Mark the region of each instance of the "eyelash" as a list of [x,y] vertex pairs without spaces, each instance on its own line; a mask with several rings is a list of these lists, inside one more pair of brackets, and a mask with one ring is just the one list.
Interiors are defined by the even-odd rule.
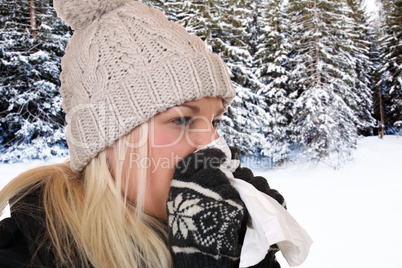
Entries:
[[182,117],[172,120],[172,122],[178,125],[185,126],[187,126],[191,124],[193,120],[192,119],[191,117]]
[[[182,117],[178,118],[171,121],[177,125],[184,126],[190,126],[193,121],[193,118],[191,117]],[[221,119],[215,119],[211,121],[214,128],[216,128],[220,125],[221,121]]]

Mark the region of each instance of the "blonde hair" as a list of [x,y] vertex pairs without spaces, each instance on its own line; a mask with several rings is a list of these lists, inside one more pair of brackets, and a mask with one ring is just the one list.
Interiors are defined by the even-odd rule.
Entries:
[[[46,216],[47,239],[51,242],[54,254],[60,267],[73,264],[80,267],[136,267],[173,267],[172,258],[167,243],[167,237],[166,226],[158,220],[146,214],[142,211],[147,170],[138,170],[138,194],[135,206],[126,200],[126,194],[122,194],[121,188],[122,176],[122,165],[116,165],[116,174],[114,179],[111,175],[107,159],[107,149],[95,156],[80,174],[73,173],[68,162],[43,166],[26,171],[13,180],[0,191],[0,210],[3,211],[9,199],[11,207],[24,197],[39,188],[43,190],[43,204]],[[121,157],[127,150],[121,140],[117,141],[118,153]],[[138,151],[142,156],[147,155],[148,141],[146,146]],[[147,128],[142,126],[141,129],[147,132]],[[43,240],[43,244],[47,242]]]

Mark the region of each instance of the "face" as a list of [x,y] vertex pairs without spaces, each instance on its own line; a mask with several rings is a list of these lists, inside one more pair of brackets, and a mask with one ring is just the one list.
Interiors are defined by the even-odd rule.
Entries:
[[[127,191],[127,198],[135,204],[137,196],[137,182],[135,178],[136,168],[140,165],[147,165],[148,171],[144,204],[144,212],[162,220],[166,220],[166,203],[168,196],[170,185],[175,169],[176,164],[183,158],[198,149],[201,148],[217,138],[216,129],[219,122],[224,111],[221,98],[204,97],[198,100],[190,101],[178,106],[170,108],[165,111],[154,116],[148,123],[148,139],[149,157],[148,161],[143,161],[137,157],[126,157],[125,161],[130,161],[130,165],[123,165],[123,170],[130,167],[130,178],[128,184],[128,189],[121,189]],[[140,128],[136,127],[128,136],[131,144],[138,142],[140,135]],[[124,181],[121,185],[127,185]],[[112,163],[112,174],[114,173]]]

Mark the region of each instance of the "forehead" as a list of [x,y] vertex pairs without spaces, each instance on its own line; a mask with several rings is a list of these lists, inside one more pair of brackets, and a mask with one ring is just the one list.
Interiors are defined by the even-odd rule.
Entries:
[[162,112],[158,113],[155,117],[158,117],[166,115],[172,115],[172,113],[177,114],[177,112],[181,113],[182,108],[186,109],[190,109],[192,113],[197,114],[204,112],[213,112],[214,115],[217,116],[221,115],[225,111],[223,107],[223,99],[219,97],[206,97],[199,99],[185,102],[182,104],[171,107]]
[[180,105],[178,105],[172,108],[180,108],[184,107],[189,109],[193,112],[196,113],[209,112],[207,113],[212,112],[216,115],[218,115],[223,114],[224,110],[223,105],[223,101],[221,98],[217,97],[205,97],[200,99],[186,102]]
[[197,110],[208,107],[211,108],[222,109],[223,107],[223,102],[222,98],[218,97],[206,97],[199,99],[185,102],[182,104],[176,106],[174,107],[178,107],[185,106],[183,107],[193,108],[196,110]]

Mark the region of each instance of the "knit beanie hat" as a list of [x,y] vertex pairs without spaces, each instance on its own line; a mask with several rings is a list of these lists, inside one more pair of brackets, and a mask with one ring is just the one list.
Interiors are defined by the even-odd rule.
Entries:
[[62,68],[60,93],[63,99],[62,107],[66,114],[66,137],[70,154],[70,163],[73,171],[80,172],[90,160],[116,140],[127,134],[135,127],[145,122],[159,112],[191,100],[196,100],[207,96],[214,97],[222,97],[224,108],[234,99],[235,92],[226,67],[220,58],[208,50],[205,44],[200,38],[190,34],[180,25],[169,21],[161,11],[149,8],[143,3],[130,0],[54,0],[54,6],[60,17],[70,25],[74,32],[61,63]]

